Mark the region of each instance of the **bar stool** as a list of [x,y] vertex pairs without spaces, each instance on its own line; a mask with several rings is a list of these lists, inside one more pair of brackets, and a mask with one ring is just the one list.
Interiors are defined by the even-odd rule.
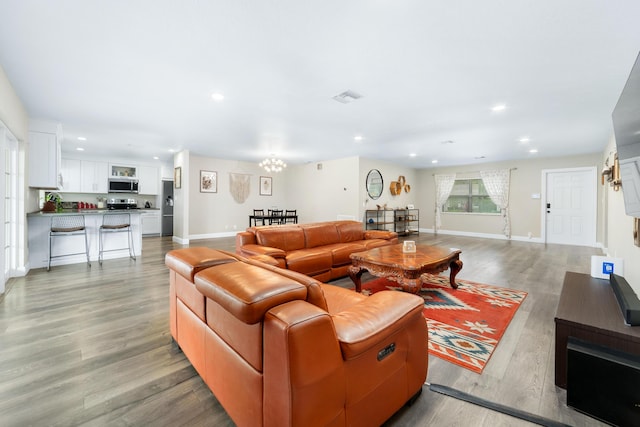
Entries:
[[85,245],[85,253],[89,267],[91,266],[89,256],[89,249],[84,217],[83,215],[55,215],[51,217],[51,225],[49,233],[49,251],[48,256],[47,271],[50,271],[51,259],[61,257],[72,255],[82,254],[83,252],[70,253],[59,255],[52,255],[52,243],[54,237],[72,236],[79,235],[84,235]]
[[102,264],[103,254],[104,252],[120,250],[125,248],[120,248],[105,250],[104,247],[104,235],[107,234],[127,232],[127,240],[130,258],[136,261],[130,215],[129,213],[117,213],[111,214],[106,212],[103,216],[102,224],[99,229],[99,263]]

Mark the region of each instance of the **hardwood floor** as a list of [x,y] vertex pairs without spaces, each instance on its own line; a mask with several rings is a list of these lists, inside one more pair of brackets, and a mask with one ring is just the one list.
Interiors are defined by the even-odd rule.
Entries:
[[[172,340],[168,328],[168,271],[164,264],[164,254],[169,250],[182,247],[167,238],[143,238],[143,252],[136,262],[129,259],[106,260],[103,266],[80,264],[33,270],[25,277],[11,280],[6,295],[0,302],[0,426],[101,426],[106,425],[129,426],[227,426],[233,423]],[[457,278],[523,290],[529,293],[483,373],[479,375],[434,357],[430,357],[427,381],[452,387],[490,400],[575,426],[596,426],[605,425],[566,407],[566,392],[554,386],[554,316],[565,271],[590,272],[590,255],[601,253],[598,249],[590,248],[426,234],[411,237],[418,242],[460,248],[464,266]],[[413,406],[403,408],[387,422],[388,426],[448,425],[465,426],[525,426],[529,423],[433,392],[425,385],[423,394]],[[234,238],[193,241],[191,246],[206,246],[234,251]],[[344,287],[352,284],[347,277],[333,282]]]

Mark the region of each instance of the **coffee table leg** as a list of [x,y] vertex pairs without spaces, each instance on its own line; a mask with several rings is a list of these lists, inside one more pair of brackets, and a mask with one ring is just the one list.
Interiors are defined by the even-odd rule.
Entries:
[[453,289],[457,289],[459,285],[455,282],[455,278],[458,273],[462,268],[463,267],[463,263],[460,259],[456,259],[450,262],[450,284]]
[[404,277],[402,280],[401,284],[404,292],[410,292],[408,293],[418,294],[422,287],[422,281],[421,277],[415,278],[408,278]]
[[361,277],[365,269],[355,266],[351,266],[348,268],[348,272],[349,276],[354,283],[355,285],[355,290],[357,293],[361,293]]

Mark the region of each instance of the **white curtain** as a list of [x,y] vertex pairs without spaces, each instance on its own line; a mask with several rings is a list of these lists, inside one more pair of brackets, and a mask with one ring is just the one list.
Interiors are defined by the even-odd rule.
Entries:
[[436,194],[435,209],[435,229],[436,233],[441,226],[441,214],[442,206],[448,199],[453,187],[455,181],[456,175],[454,174],[450,174],[446,175],[435,175]]
[[509,214],[508,208],[509,206],[510,169],[503,169],[505,170],[481,171],[480,174],[484,185],[493,203],[495,203],[501,210],[504,220],[504,234],[507,238],[511,237]]

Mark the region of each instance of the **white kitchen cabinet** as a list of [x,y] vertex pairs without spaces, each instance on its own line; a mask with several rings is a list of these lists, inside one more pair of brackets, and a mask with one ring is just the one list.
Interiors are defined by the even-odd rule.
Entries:
[[37,188],[58,190],[60,186],[61,150],[60,139],[56,133],[52,133],[33,131],[29,131],[29,187]]
[[60,177],[60,187],[59,185],[60,192],[72,192],[76,193],[81,191],[81,161],[74,159],[63,159],[61,160]]
[[81,192],[86,193],[108,193],[108,163],[99,161],[81,160]]
[[109,176],[112,178],[124,177],[129,178],[138,178],[137,167],[133,165],[111,164],[109,166],[110,171]]
[[155,211],[141,211],[141,223],[142,235],[159,235],[161,231],[161,220],[160,211],[159,210]]
[[159,194],[159,183],[160,185],[159,169],[155,167],[142,166],[138,166],[137,170],[139,182],[139,194],[150,195],[155,195]]
[[63,158],[61,162],[60,183],[60,192],[83,193],[99,193],[106,194],[108,191],[108,163],[97,161],[71,159]]

